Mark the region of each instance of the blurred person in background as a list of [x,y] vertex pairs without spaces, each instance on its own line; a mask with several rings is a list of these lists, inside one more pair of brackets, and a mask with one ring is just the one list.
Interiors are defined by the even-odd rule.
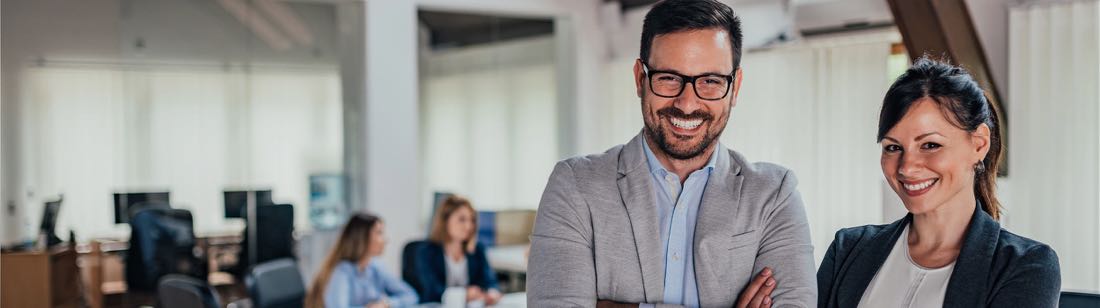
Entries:
[[485,248],[477,242],[477,214],[469,200],[459,196],[451,196],[442,201],[435,213],[430,234],[427,243],[420,247],[416,257],[416,268],[418,272],[418,281],[421,286],[420,295],[422,302],[440,302],[443,294],[448,288],[466,288],[466,302],[482,302],[486,305],[494,305],[501,299],[502,295],[497,286],[496,275],[489,265]]
[[351,217],[342,231],[338,240],[313,281],[306,298],[306,307],[315,308],[329,308],[362,307],[374,308],[415,306],[418,302],[418,295],[407,283],[385,271],[384,266],[376,257],[382,254],[386,241],[384,234],[384,225],[379,217],[359,212]]

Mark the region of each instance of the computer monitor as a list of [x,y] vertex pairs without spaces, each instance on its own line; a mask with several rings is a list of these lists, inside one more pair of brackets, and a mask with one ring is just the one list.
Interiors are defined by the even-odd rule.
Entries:
[[40,234],[46,235],[47,245],[49,246],[58,245],[62,240],[56,236],[55,231],[56,223],[62,200],[58,199],[57,201],[46,202],[44,208],[40,228]]
[[255,201],[257,206],[268,205],[274,204],[272,200],[272,190],[268,189],[269,190],[254,190],[232,191],[223,191],[224,201],[224,218],[244,218],[247,207],[248,194],[250,193],[254,194]]
[[129,222],[129,214],[139,205],[143,203],[160,202],[166,204],[170,203],[170,196],[169,192],[138,192],[134,193],[117,193],[113,194],[114,198],[115,216],[115,224],[125,224]]

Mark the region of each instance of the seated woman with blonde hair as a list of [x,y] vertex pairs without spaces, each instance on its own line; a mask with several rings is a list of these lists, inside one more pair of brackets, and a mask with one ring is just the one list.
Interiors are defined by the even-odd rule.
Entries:
[[502,296],[497,287],[495,275],[488,263],[485,248],[477,243],[477,214],[468,199],[456,196],[450,196],[441,203],[435,214],[428,242],[418,250],[416,266],[420,288],[421,302],[440,302],[445,290],[452,287],[466,288],[466,302],[483,301],[485,305],[495,305]]

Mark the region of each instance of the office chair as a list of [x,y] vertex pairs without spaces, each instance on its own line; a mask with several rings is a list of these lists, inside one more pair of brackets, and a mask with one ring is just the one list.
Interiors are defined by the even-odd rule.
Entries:
[[158,307],[167,308],[190,308],[194,307],[211,308],[221,308],[222,306],[220,298],[214,289],[204,282],[188,276],[176,274],[171,274],[163,277],[159,282],[157,292]]
[[1066,308],[1095,308],[1100,307],[1100,294],[1079,292],[1072,292],[1062,291],[1059,302],[1059,307]]
[[164,207],[148,207],[133,213],[130,218],[131,234],[126,257],[125,275],[128,289],[136,291],[155,291],[159,279],[168,274],[184,274],[202,280],[206,280],[208,270],[203,258],[195,253],[194,247],[196,240],[193,230],[193,219],[189,211]]
[[250,263],[249,258],[250,241],[249,234],[250,230],[246,227],[242,235],[241,249],[238,255],[238,266],[235,271],[240,277],[251,266],[273,260],[287,258],[296,259],[294,252],[294,210],[291,204],[272,204],[256,206],[257,217],[256,222],[257,230],[256,234],[257,250],[255,264]]
[[303,306],[306,291],[303,280],[296,263],[293,259],[285,258],[259,264],[252,268],[245,280],[246,286],[254,308],[299,308]]
[[419,294],[422,289],[417,278],[417,274],[418,272],[415,266],[416,262],[416,255],[421,246],[428,242],[421,240],[414,240],[416,241],[411,241],[404,246],[401,258],[402,258],[401,269],[403,280],[412,286]]

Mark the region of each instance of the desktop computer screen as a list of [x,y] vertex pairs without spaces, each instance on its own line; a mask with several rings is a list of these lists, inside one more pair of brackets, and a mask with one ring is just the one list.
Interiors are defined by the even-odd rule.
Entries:
[[40,234],[46,235],[47,245],[50,246],[56,245],[61,242],[60,238],[56,236],[55,231],[56,223],[62,200],[46,202],[45,204],[40,227]]
[[272,200],[272,190],[254,190],[250,191],[223,191],[224,201],[224,218],[244,218],[247,210],[247,202],[248,194],[250,193],[254,194],[255,201],[257,206],[274,204]]
[[161,202],[166,204],[170,203],[170,196],[169,192],[139,192],[135,193],[117,193],[113,194],[115,211],[115,224],[124,224],[129,222],[129,214],[138,206],[143,203]]

